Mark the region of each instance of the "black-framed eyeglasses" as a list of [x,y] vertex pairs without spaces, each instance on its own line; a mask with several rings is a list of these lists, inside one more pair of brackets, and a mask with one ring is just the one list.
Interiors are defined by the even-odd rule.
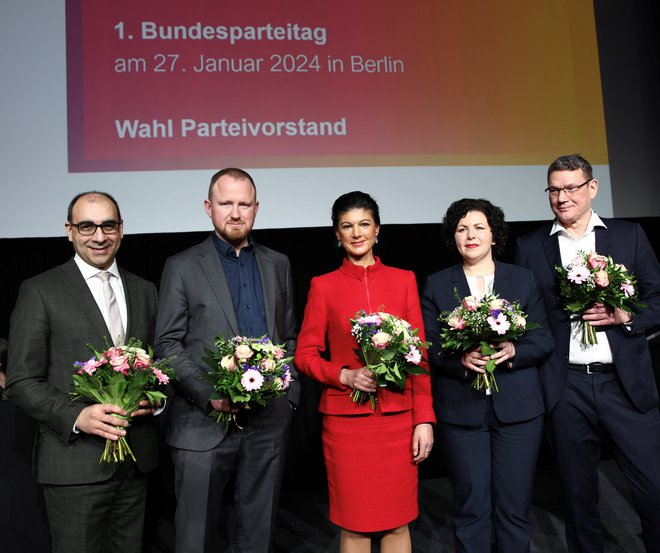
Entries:
[[570,196],[589,183],[594,179],[592,177],[579,185],[570,185],[563,187],[548,187],[543,191],[548,193],[552,197],[558,197],[561,192],[565,192],[569,196]]
[[85,236],[91,236],[95,234],[97,229],[100,228],[105,235],[113,235],[118,233],[122,221],[108,220],[110,221],[104,221],[100,224],[96,224],[91,221],[82,221],[79,223],[69,223],[69,225],[76,228],[80,235]]

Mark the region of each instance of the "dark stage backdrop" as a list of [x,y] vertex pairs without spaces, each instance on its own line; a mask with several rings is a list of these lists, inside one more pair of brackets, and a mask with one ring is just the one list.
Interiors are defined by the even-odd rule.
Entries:
[[[332,230],[328,228],[256,230],[252,233],[256,241],[286,254],[292,263],[296,296],[297,319],[301,322],[311,277],[336,269],[342,260]],[[71,245],[64,236],[58,238],[0,239],[0,257],[3,261],[0,271],[3,293],[0,299],[0,336],[7,336],[10,316],[21,281],[67,260],[72,254]],[[457,258],[445,248],[441,240],[441,224],[420,224],[416,225],[383,225],[376,250],[385,264],[415,271],[421,288],[426,276],[456,262]],[[303,396],[293,424],[287,478],[288,484],[305,486],[323,481],[323,466],[320,449],[320,418],[316,410],[321,391],[320,385],[302,376]],[[208,232],[175,234],[152,234],[125,236],[118,254],[118,262],[125,268],[159,285],[161,272],[166,258],[205,239]],[[512,262],[516,237],[537,227],[541,222],[518,222],[509,224],[508,248],[500,260]],[[654,246],[656,254],[660,253],[660,217],[636,219],[645,230]],[[432,464],[425,464],[423,471],[436,471]]]
[[[48,536],[43,499],[30,474],[31,450],[36,424],[10,402],[0,402],[0,427],[2,431],[0,454],[0,487],[7,493],[0,493],[0,535],[7,536],[3,544],[10,551],[23,551],[27,543],[32,551],[48,551]],[[324,490],[326,485],[321,445],[321,419],[317,407],[321,392],[320,385],[301,375],[302,399],[292,423],[289,452],[284,480],[284,490]],[[285,253],[290,259],[293,267],[298,322],[302,319],[310,279],[314,276],[336,269],[341,259],[331,228],[305,228],[301,229],[256,230],[253,234],[256,241]],[[64,236],[57,238],[20,239],[0,239],[0,281],[3,293],[0,297],[0,336],[7,336],[10,316],[21,281],[67,260],[72,254],[71,246]],[[415,271],[421,287],[426,276],[458,261],[442,244],[440,224],[416,225],[382,225],[377,252],[385,264]],[[203,240],[208,232],[180,234],[156,234],[125,236],[117,259],[123,267],[158,284],[165,258]],[[167,448],[163,447],[161,454],[161,468],[151,476],[146,536],[157,537],[160,520],[171,518],[174,509],[173,472]],[[516,237],[537,227],[539,222],[511,223],[509,245],[501,260],[512,261]],[[420,468],[420,478],[434,478],[446,474],[439,455],[435,452]],[[638,219],[655,247],[656,254],[660,253],[660,217]],[[545,441],[538,460],[541,466],[553,463],[553,456]],[[656,359],[656,368],[660,367],[660,345],[654,345],[653,354]]]

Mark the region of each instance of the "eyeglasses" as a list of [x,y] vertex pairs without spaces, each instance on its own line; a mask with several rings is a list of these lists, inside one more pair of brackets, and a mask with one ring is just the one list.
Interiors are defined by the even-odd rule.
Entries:
[[118,233],[122,221],[108,220],[110,221],[105,221],[100,224],[96,224],[90,221],[83,221],[77,224],[73,223],[69,223],[70,226],[75,227],[81,236],[91,236],[95,234],[97,229],[101,228],[103,235],[113,235]]
[[566,195],[570,196],[576,193],[580,189],[589,183],[594,179],[591,178],[579,185],[569,185],[561,188],[557,187],[549,187],[544,190],[546,192],[552,197],[558,197],[562,191],[566,193]]

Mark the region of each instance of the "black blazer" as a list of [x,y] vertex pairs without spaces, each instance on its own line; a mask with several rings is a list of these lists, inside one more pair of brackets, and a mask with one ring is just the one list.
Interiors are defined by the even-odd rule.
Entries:
[[[606,332],[620,380],[631,401],[640,412],[647,412],[658,405],[658,396],[645,332],[660,324],[660,268],[655,254],[642,228],[637,224],[619,220],[601,218],[607,228],[596,227],[596,250],[598,254],[611,255],[616,262],[624,264],[628,270],[636,275],[641,298],[646,307],[635,311],[630,332],[622,325],[606,327]],[[570,338],[570,327],[569,316],[560,303],[558,287],[554,267],[561,264],[558,236],[550,234],[552,223],[548,223],[536,231],[519,238],[517,242],[516,263],[533,271],[541,289],[548,313],[550,326],[556,341],[556,348],[543,367],[542,375],[547,409],[551,411],[563,393],[567,375]]]
[[[544,410],[538,367],[551,352],[554,342],[549,329],[542,297],[536,281],[530,271],[509,264],[496,262],[493,292],[498,294],[500,298],[519,302],[522,310],[528,314],[527,321],[539,324],[540,328],[530,330],[515,343],[516,354],[510,369],[498,366],[495,375],[500,392],[492,392],[493,407],[499,420],[506,423],[528,420],[542,414]],[[425,284],[421,301],[426,337],[433,343],[428,352],[432,371],[434,402],[437,420],[458,425],[475,426],[483,422],[488,400],[484,392],[473,390],[472,385],[476,373],[469,371],[466,378],[464,368],[460,361],[462,354],[450,354],[441,351],[439,333],[442,325],[437,319],[440,312],[454,309],[459,304],[454,291],[462,298],[471,294],[461,263],[429,276]]]

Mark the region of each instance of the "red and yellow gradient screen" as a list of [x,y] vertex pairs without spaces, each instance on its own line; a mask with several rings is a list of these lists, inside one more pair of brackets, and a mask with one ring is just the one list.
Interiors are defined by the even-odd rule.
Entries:
[[517,0],[461,2],[445,0],[278,0],[186,0],[70,0],[67,4],[67,47],[69,168],[71,172],[215,168],[219,166],[294,167],[484,165],[545,165],[548,160],[568,151],[587,152],[592,163],[608,163],[593,8],[591,0],[540,2]]

